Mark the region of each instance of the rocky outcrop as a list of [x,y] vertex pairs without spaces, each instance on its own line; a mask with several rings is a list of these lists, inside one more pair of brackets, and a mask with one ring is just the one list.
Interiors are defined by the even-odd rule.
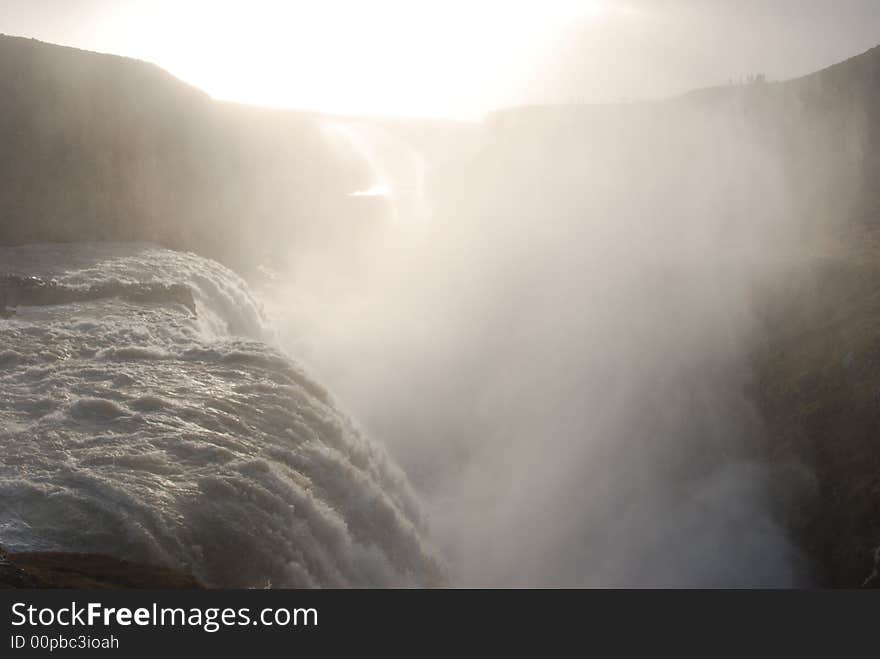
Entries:
[[10,554],[0,550],[0,588],[141,588],[164,589],[199,589],[203,587],[195,578],[188,574],[168,568],[123,560],[108,555],[58,552],[31,552]]

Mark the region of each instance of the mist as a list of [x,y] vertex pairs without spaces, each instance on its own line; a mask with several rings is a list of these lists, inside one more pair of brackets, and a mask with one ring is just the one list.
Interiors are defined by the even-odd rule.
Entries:
[[[797,464],[774,470],[766,459],[767,435],[748,390],[753,375],[749,356],[762,339],[757,292],[779,269],[822,241],[823,229],[809,222],[793,187],[789,164],[744,113],[678,100],[651,105],[501,112],[438,153],[406,138],[406,131],[348,123],[341,132],[355,142],[378,183],[390,189],[385,220],[371,227],[368,257],[352,261],[349,250],[313,259],[292,249],[290,271],[273,294],[285,346],[312,367],[372,436],[387,444],[427,504],[436,541],[449,562],[452,584],[467,586],[794,586],[808,579],[800,551],[787,535],[785,509],[811,481],[808,469]],[[321,283],[311,291],[300,282]]]
[[[396,65],[371,97],[368,79],[352,92],[334,71],[351,57],[340,40],[327,62],[316,54],[312,82],[339,82],[331,100],[313,95],[302,111],[221,102],[153,65],[0,35],[0,134],[11,156],[0,162],[0,240],[15,271],[7,286],[26,288],[32,274],[60,299],[79,300],[77,332],[103,332],[69,372],[125,372],[127,391],[59,376],[64,408],[9,406],[7,428],[62,433],[61,457],[74,455],[87,425],[111,438],[132,469],[102,472],[96,481],[121,493],[106,528],[135,511],[157,521],[119,550],[191,571],[208,585],[450,585],[456,587],[793,587],[855,583],[863,578],[877,543],[873,444],[878,384],[870,380],[875,330],[876,238],[880,48],[797,79],[870,43],[875,9],[859,3],[806,55],[830,11],[823,3],[706,3],[598,2],[588,18],[560,1],[556,38],[505,64],[505,89],[474,91],[492,67],[463,49],[448,69],[442,36],[458,27],[458,14],[446,14],[426,59],[409,61],[390,45],[381,53]],[[23,512],[12,510],[8,534],[20,548],[104,551],[99,542],[66,546],[56,520],[73,519],[62,510],[43,514],[42,483],[55,484],[62,458],[50,458]],[[143,474],[158,479],[126,440],[126,422],[163,447],[183,506],[135,505]],[[17,291],[0,299],[4,326],[20,345],[9,374],[40,388],[36,349],[15,322],[32,323],[36,337],[66,315],[5,308]],[[160,273],[162,290],[196,290],[185,310],[171,300],[139,316],[124,305],[151,301],[93,294],[112,314],[67,290],[142,290]],[[204,452],[205,483],[218,459],[238,486],[217,500],[173,450],[178,440],[176,427]],[[292,99],[277,72],[293,53],[278,38],[250,52],[282,99]],[[192,68],[266,99],[259,79],[204,56]],[[230,539],[246,538],[263,557],[247,570],[222,553]],[[474,54],[489,43],[493,12],[488,4],[467,33]],[[419,115],[422,100],[445,118],[386,118],[398,107]],[[268,546],[250,531],[261,514],[275,532]],[[791,43],[769,55],[775,29],[788,24]],[[71,500],[105,501],[86,486],[70,486]],[[198,412],[205,397],[234,419]],[[143,8],[131,7],[111,24],[135,23]],[[292,506],[288,490],[300,505],[318,495],[314,516]],[[472,69],[466,80],[446,80],[439,72]],[[531,8],[518,14],[517,28],[528,32]],[[230,511],[228,523],[215,524],[214,506]],[[230,4],[222,15],[232,25],[242,9]],[[236,448],[220,457],[211,451],[218,440]],[[398,82],[419,72],[412,95]],[[164,382],[182,381],[167,402]],[[249,496],[276,487],[262,505]],[[198,24],[201,4],[184,15]],[[399,38],[415,45],[416,28]],[[22,487],[12,469],[10,492]]]

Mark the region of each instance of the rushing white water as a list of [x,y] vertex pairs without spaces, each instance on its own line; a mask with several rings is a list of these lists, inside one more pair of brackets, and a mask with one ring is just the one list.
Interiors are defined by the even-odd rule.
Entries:
[[53,278],[65,286],[88,286],[110,282],[186,284],[195,295],[197,314],[180,304],[134,303],[116,298],[41,307],[19,307],[17,315],[0,323],[0,543],[12,550],[38,549],[102,552],[186,569],[211,586],[376,586],[433,584],[443,581],[443,568],[424,539],[425,523],[403,473],[336,408],[328,393],[282,353],[270,347],[271,337],[258,303],[238,276],[213,261],[148,245],[36,245],[0,249],[0,271]]

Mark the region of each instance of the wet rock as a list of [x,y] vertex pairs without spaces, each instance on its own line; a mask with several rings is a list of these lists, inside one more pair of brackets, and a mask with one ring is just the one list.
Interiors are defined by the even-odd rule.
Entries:
[[28,588],[35,587],[34,581],[14,563],[2,549],[0,549],[0,588]]
[[202,589],[202,585],[190,574],[169,568],[124,560],[109,555],[59,552],[29,552],[10,554],[0,551],[0,588],[141,588],[164,589]]

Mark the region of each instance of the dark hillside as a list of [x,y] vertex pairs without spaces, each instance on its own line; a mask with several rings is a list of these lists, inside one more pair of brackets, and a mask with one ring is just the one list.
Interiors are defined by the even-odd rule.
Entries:
[[755,379],[752,393],[767,426],[766,456],[780,470],[780,492],[794,485],[797,495],[784,512],[797,542],[812,559],[814,582],[828,586],[859,586],[870,576],[880,544],[880,331],[880,239],[875,230],[857,229],[842,243],[785,265],[763,292],[764,303],[760,312],[764,339],[753,354]]
[[320,132],[316,117],[305,113],[271,111],[216,102],[151,64],[125,58],[97,54],[15,37],[0,37],[0,244],[90,240],[151,240],[174,248],[193,250],[232,263],[271,259],[276,246],[318,231],[322,222],[352,214],[352,201],[344,196],[364,182],[362,164],[350,154],[331,148]]
[[[476,187],[489,186],[501,168],[524,189],[534,186],[550,199],[583,198],[574,211],[581,214],[607,179],[614,195],[616,177],[624,176],[626,194],[599,206],[600,214],[632,204],[638,213],[662,217],[671,213],[709,213],[713,219],[712,247],[736,260],[738,245],[756,245],[764,265],[754,282],[755,322],[751,360],[750,397],[760,412],[766,432],[759,449],[774,471],[774,507],[808,560],[811,582],[822,586],[856,587],[870,579],[880,547],[880,246],[880,47],[802,79],[699,90],[667,101],[606,106],[530,107],[497,112],[489,120],[491,135]],[[570,178],[541,163],[567,161]],[[657,247],[680,238],[657,230]],[[595,154],[616,153],[615,162],[596,162]],[[696,207],[685,202],[689,197],[703,202]]]

